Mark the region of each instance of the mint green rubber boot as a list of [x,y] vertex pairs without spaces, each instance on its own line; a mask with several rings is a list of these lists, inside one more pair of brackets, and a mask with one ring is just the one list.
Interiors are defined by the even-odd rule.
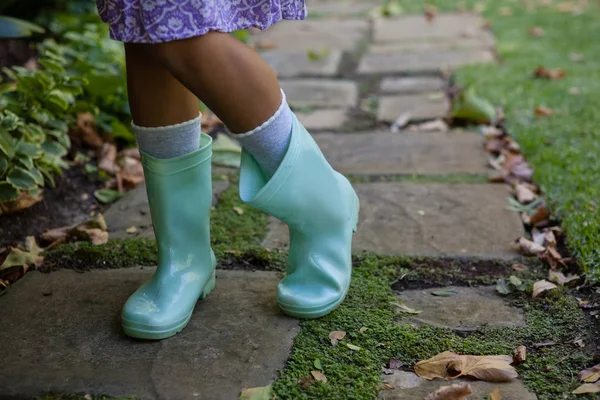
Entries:
[[151,215],[158,248],[158,266],[153,276],[136,291],[132,294],[123,307],[121,319],[124,331],[128,336],[145,339],[163,339],[171,336],[182,330],[190,320],[196,302],[210,293],[215,284],[215,257],[210,246],[209,220],[212,200],[211,166],[212,138],[202,133],[200,149],[192,153],[180,157],[168,159],[158,159],[143,153],[142,158]]
[[286,314],[301,318],[318,318],[331,312],[342,302],[348,291],[351,278],[351,249],[352,233],[356,230],[359,208],[358,198],[349,181],[331,167],[310,135],[294,116],[291,139],[287,152],[279,168],[269,181],[256,161],[246,150],[242,154],[240,180],[240,196],[244,202],[279,219],[289,226],[290,245],[286,276],[278,285],[278,303]]

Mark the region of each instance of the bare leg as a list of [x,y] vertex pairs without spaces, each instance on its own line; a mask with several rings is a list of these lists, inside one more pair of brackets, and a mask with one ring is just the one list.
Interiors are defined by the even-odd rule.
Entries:
[[130,106],[133,119],[136,125],[147,127],[158,127],[172,125],[191,120],[199,116],[199,107],[197,97],[187,89],[160,63],[154,58],[149,56],[147,52],[138,44],[125,44],[128,93]]
[[[130,46],[142,47],[148,56],[159,62],[213,111],[232,132],[246,132],[260,125],[272,116],[281,104],[282,97],[276,75],[264,60],[252,49],[227,33],[211,32],[201,36],[184,40],[155,44],[139,44]],[[141,76],[131,78],[140,81],[142,86],[153,80],[146,80]],[[139,67],[147,68],[145,63]],[[158,111],[156,103],[153,110]],[[173,103],[166,105],[173,107]],[[161,86],[153,83],[152,86]],[[142,87],[141,92],[146,93]]]

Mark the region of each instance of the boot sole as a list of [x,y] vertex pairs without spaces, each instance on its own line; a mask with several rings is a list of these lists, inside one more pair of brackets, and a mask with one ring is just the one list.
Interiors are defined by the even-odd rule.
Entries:
[[[125,334],[130,337],[140,339],[158,340],[167,338],[173,336],[183,330],[189,322],[193,313],[193,309],[183,318],[181,322],[164,326],[157,326],[150,329],[140,327],[138,323],[122,318],[121,320],[123,329]],[[201,300],[205,298],[211,293],[215,286],[216,282],[216,273],[214,270],[211,278],[208,280],[199,296],[198,300]]]
[[[337,300],[329,304],[312,309],[296,309],[283,306],[284,305],[279,304],[281,309],[285,314],[296,318],[307,319],[314,319],[322,317],[334,311],[344,300],[349,290],[350,282],[343,292],[343,295]],[[353,218],[354,218],[351,225],[354,233],[357,231],[359,218],[360,202],[358,196],[354,192]]]

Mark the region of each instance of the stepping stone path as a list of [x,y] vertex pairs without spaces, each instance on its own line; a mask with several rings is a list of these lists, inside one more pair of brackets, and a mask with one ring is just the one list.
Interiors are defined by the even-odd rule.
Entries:
[[[476,62],[493,62],[494,40],[479,16],[462,14],[439,15],[432,25],[420,15],[371,20],[366,16],[380,1],[350,0],[309,0],[310,17],[307,21],[282,23],[265,32],[253,32],[252,43],[278,74],[289,101],[335,168],[353,179],[361,201],[361,214],[354,252],[509,259],[517,257],[510,243],[524,231],[517,215],[504,209],[508,192],[504,185],[464,183],[443,183],[473,176],[487,177],[489,170],[480,134],[466,131],[432,132],[390,131],[388,124],[407,112],[413,122],[444,117],[450,107],[442,71]],[[86,272],[82,275],[65,269],[48,274],[30,273],[0,299],[0,347],[7,349],[0,365],[0,385],[4,395],[26,398],[50,391],[130,396],[146,399],[237,399],[242,388],[268,385],[284,365],[299,327],[298,321],[282,315],[275,302],[276,285],[281,276],[274,272],[219,271],[215,292],[197,306],[189,326],[172,339],[146,343],[125,338],[119,327],[119,312],[125,299],[154,271],[149,267]],[[423,312],[396,322],[436,326],[467,332],[485,326],[523,326],[523,314],[507,305],[488,288],[454,288],[458,293],[452,298],[433,297],[430,290],[401,292],[398,301]],[[154,237],[144,187],[138,187],[105,212],[111,238]],[[389,385],[381,391],[380,399],[421,399],[442,383],[425,381],[408,372],[395,371],[394,375],[381,377]],[[285,226],[272,219],[264,247],[286,249],[288,240]],[[501,386],[503,400],[528,400],[536,398],[519,381]],[[477,398],[487,395],[496,385],[472,382]],[[214,181],[215,202],[229,184]],[[136,233],[126,233],[131,226],[136,226]],[[378,95],[378,102],[367,101]]]

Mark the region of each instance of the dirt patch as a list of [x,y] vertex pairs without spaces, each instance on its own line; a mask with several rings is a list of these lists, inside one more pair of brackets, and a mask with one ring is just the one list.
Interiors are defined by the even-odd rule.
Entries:
[[[512,266],[515,262],[500,260],[485,260],[473,258],[420,258],[411,260],[403,271],[409,271],[400,276],[392,286],[393,290],[421,289],[449,285],[461,286],[482,285],[494,284],[498,278],[508,276],[514,273]],[[533,260],[530,264],[530,273],[535,275],[537,263]]]
[[55,189],[48,188],[44,189],[44,197],[42,201],[29,208],[17,213],[0,216],[0,248],[10,245],[15,245],[26,237],[32,235],[36,236],[49,229],[56,228],[81,222],[88,218],[90,211],[95,210],[101,213],[103,206],[94,199],[93,192],[102,184],[93,181],[88,177],[82,167],[78,166],[65,171],[62,177],[57,177],[57,184]]

